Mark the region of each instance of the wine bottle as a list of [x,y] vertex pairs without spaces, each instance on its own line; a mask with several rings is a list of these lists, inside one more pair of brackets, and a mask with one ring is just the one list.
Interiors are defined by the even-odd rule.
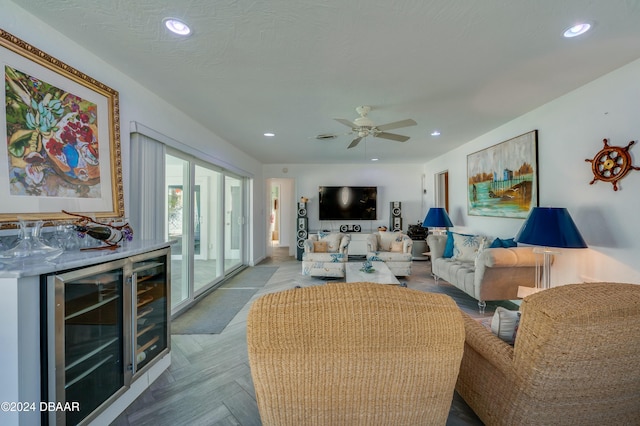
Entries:
[[116,244],[123,239],[123,235],[121,231],[107,226],[76,226],[75,229],[79,232],[84,233],[98,240],[103,241],[109,244]]

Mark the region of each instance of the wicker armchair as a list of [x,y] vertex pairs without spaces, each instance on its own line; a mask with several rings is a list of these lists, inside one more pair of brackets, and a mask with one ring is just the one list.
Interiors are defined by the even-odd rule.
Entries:
[[521,319],[514,348],[506,344],[477,322],[465,315],[466,340],[464,354],[456,389],[486,425],[623,425],[640,424],[640,285],[612,283],[589,283],[560,286],[524,298],[521,308]]
[[330,283],[325,285],[293,289],[265,295],[255,301],[249,311],[247,325],[249,360],[261,419],[264,425],[421,425],[446,424],[463,349],[464,328],[460,312],[453,300],[446,295],[426,293],[405,288],[367,283]]

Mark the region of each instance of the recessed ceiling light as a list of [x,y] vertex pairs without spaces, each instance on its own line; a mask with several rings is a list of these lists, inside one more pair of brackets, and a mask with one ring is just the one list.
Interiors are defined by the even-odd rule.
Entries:
[[587,23],[581,23],[568,28],[564,31],[563,36],[566,38],[570,38],[575,37],[581,35],[585,33],[591,28],[591,24]]
[[436,130],[434,130],[431,134],[431,136],[437,136],[441,135],[440,131]]
[[371,158],[371,161],[379,161],[379,159],[377,158]]
[[191,30],[189,26],[181,20],[174,18],[165,18],[163,21],[167,29],[174,33],[179,35],[186,36],[190,34]]
[[268,132],[264,133],[264,136],[267,137],[274,137],[275,135],[276,134],[271,132]]

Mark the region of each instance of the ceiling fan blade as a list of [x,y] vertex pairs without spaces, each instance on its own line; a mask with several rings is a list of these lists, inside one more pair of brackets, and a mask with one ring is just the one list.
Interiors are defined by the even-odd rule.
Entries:
[[386,124],[384,125],[376,126],[377,129],[382,132],[389,130],[416,125],[417,125],[417,122],[412,119],[405,119],[407,120],[403,120]]
[[356,137],[347,148],[348,149],[352,148],[358,145],[358,144],[362,139],[362,137]]
[[351,128],[356,128],[359,127],[350,121],[345,119],[335,118],[335,120],[342,124]]
[[374,135],[376,137],[392,140],[400,142],[404,142],[410,139],[410,137],[402,135],[395,134],[391,133],[381,132]]

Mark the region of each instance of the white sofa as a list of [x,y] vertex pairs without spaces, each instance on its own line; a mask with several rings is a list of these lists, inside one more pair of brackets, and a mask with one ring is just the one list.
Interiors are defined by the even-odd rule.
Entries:
[[458,239],[460,244],[454,251],[454,256],[449,258],[443,257],[447,241],[447,235],[429,235],[426,240],[430,249],[432,273],[437,283],[440,278],[452,284],[477,300],[480,312],[484,312],[486,301],[507,300],[517,299],[518,286],[535,287],[536,283],[536,257],[532,247],[515,247],[483,248],[479,245],[475,250],[471,238],[464,239],[464,237],[476,237],[474,241],[479,241],[484,245],[489,245],[491,240],[485,237],[456,234],[464,236]]
[[367,236],[367,260],[372,261],[383,261],[395,276],[411,276],[412,254],[413,240],[406,235],[400,232],[396,232],[378,231]]

